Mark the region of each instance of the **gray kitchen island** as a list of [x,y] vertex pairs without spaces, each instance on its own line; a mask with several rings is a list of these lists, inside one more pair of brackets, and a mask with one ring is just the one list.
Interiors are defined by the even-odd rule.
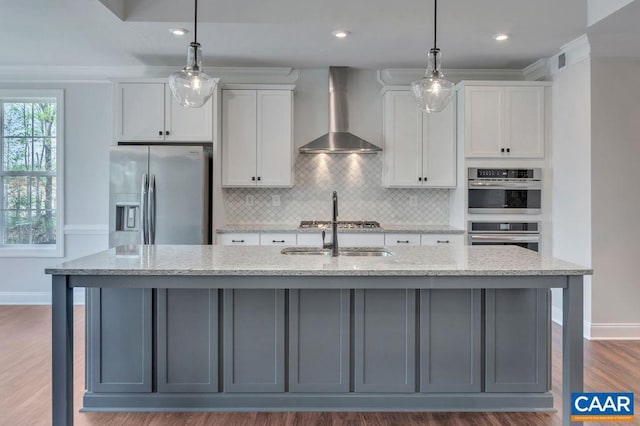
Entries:
[[[73,328],[72,291],[75,286],[120,292],[111,305],[108,297],[94,298],[87,307],[87,376],[83,410],[92,411],[466,411],[534,411],[554,409],[550,389],[549,288],[563,288],[563,424],[570,424],[570,393],[583,391],[582,318],[582,276],[591,273],[589,269],[514,246],[392,247],[392,257],[283,255],[278,247],[240,246],[156,246],[118,247],[45,270],[52,276],[53,320],[53,425],[73,424]],[[103,322],[101,310],[120,312]]]

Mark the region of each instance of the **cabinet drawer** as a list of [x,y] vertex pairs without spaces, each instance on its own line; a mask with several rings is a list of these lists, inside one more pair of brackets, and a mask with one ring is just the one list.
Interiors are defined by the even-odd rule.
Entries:
[[260,238],[259,234],[255,233],[227,233],[223,234],[218,234],[218,244],[225,245],[260,245]]
[[385,234],[384,238],[384,242],[385,246],[404,245],[420,245],[421,241],[420,234]]
[[422,234],[421,239],[421,243],[423,246],[434,245],[441,245],[448,244],[453,245],[460,246],[464,245],[464,235],[460,234]]
[[[319,231],[316,233],[297,233],[297,245],[302,246],[322,246],[322,241],[321,232]],[[331,241],[331,232],[326,232],[325,239],[326,243],[327,242]]]
[[290,233],[264,233],[260,235],[260,245],[264,246],[273,245],[283,245],[292,246],[296,245],[296,234]]
[[383,246],[385,242],[384,234],[378,233],[380,234],[344,233],[341,234],[338,230],[338,242],[340,247],[352,246],[356,247],[371,246]]

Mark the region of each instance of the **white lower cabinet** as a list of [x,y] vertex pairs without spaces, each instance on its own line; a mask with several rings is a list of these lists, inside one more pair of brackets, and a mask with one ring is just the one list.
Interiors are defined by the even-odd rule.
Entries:
[[295,246],[297,243],[296,233],[260,233],[260,245],[265,246],[276,245],[291,246]]
[[[310,246],[317,247],[321,246],[323,242],[322,240],[321,231],[311,233],[297,233],[297,246]],[[333,234],[329,231],[325,231],[325,242],[330,242]]]
[[[385,241],[384,234],[380,233],[346,233],[338,231],[338,243],[339,247],[360,247],[383,246],[385,245]],[[297,236],[297,245],[302,246],[307,246],[320,247],[322,243],[321,231],[316,233],[299,233]],[[325,231],[325,243],[330,243],[332,240],[332,231]]]
[[341,235],[339,231],[338,241],[339,247],[356,247],[379,246],[384,246],[384,234],[380,233],[373,234],[355,233],[342,233]]
[[[338,232],[338,242],[340,247],[398,246],[441,245],[449,244],[463,246],[465,241],[463,234],[428,234],[406,233],[366,233]],[[218,244],[225,245],[256,245],[269,246],[273,245],[280,246],[303,246],[322,247],[322,242],[321,230],[317,232],[293,233],[252,233],[248,232],[242,233],[218,233]],[[325,231],[325,243],[332,242],[332,231]]]
[[444,245],[446,244],[460,246],[464,245],[464,234],[421,234],[421,245],[425,246],[436,245]]
[[410,245],[417,246],[421,245],[421,234],[397,233],[391,234],[385,234],[385,239],[384,244],[385,246],[406,245]]
[[260,234],[256,233],[223,233],[218,235],[218,244],[223,245],[260,245]]

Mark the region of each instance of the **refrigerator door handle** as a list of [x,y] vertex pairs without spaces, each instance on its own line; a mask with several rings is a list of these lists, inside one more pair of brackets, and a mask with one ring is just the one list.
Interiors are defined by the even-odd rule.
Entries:
[[141,236],[141,244],[148,244],[148,220],[147,213],[148,181],[148,176],[146,173],[142,175],[141,190],[140,196],[141,198],[141,209],[140,213],[142,225]]
[[149,232],[149,244],[155,244],[155,238],[156,226],[155,228],[156,220],[156,193],[155,174],[151,175],[149,185],[149,222],[148,226]]

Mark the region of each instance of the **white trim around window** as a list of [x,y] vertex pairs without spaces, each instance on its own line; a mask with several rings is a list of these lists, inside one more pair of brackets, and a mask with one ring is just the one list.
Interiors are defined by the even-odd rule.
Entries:
[[[65,139],[64,124],[64,91],[60,89],[0,89],[0,99],[4,101],[8,100],[23,101],[35,100],[45,98],[56,99],[57,106],[56,113],[56,243],[42,246],[36,245],[0,245],[0,257],[64,257],[64,242],[65,236],[63,231],[64,217],[64,143]],[[4,145],[0,144],[0,148]]]

